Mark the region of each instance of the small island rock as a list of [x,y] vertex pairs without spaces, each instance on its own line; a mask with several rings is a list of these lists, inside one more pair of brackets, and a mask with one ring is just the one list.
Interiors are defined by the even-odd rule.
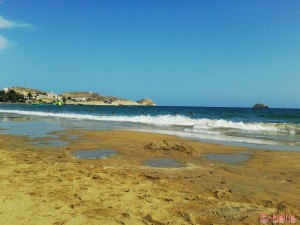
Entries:
[[251,108],[258,109],[264,109],[269,108],[269,106],[262,104],[258,103],[256,104]]

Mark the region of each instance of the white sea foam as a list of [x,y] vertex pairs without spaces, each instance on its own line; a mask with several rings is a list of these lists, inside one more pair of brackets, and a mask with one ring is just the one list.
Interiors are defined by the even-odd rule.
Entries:
[[254,138],[244,137],[229,136],[221,134],[216,135],[216,133],[202,132],[192,132],[172,131],[168,130],[150,129],[132,129],[136,131],[150,132],[168,134],[175,135],[186,138],[193,138],[203,140],[209,140],[225,142],[229,142],[244,143],[262,145],[270,145],[274,146],[279,144],[275,141],[266,140]]
[[84,114],[66,113],[60,113],[40,112],[32,111],[10,110],[0,110],[1,113],[13,113],[23,115],[39,116],[44,117],[64,118],[82,120],[110,121],[115,122],[127,122],[144,124],[153,125],[160,127],[169,127],[176,126],[183,127],[183,131],[198,133],[214,134],[218,134],[225,130],[234,130],[247,131],[260,132],[269,133],[267,132],[276,133],[285,133],[293,135],[300,134],[300,125],[296,124],[278,123],[253,123],[235,122],[222,119],[206,119],[208,118],[198,119],[192,118],[180,115],[164,115],[152,116],[148,115],[132,116],[100,116]]

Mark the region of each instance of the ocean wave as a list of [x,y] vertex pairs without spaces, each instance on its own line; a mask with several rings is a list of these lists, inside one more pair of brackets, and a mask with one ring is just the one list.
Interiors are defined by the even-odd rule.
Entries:
[[285,133],[293,135],[297,135],[300,134],[300,124],[278,123],[269,123],[257,122],[253,123],[237,122],[221,119],[212,119],[204,118],[198,119],[180,115],[162,115],[152,116],[148,115],[130,116],[100,116],[84,114],[66,113],[60,113],[40,112],[32,111],[10,110],[0,110],[0,112],[5,113],[14,113],[22,115],[26,115],[46,117],[64,118],[82,120],[110,121],[115,122],[125,122],[138,123],[158,126],[162,127],[167,126],[178,126],[183,127],[183,130],[190,132],[209,133],[213,133],[217,134],[221,131],[228,130],[234,130],[247,131],[260,132]]

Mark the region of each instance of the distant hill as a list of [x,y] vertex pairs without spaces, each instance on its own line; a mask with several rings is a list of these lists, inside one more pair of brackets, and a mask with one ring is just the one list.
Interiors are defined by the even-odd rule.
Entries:
[[46,103],[48,104],[58,102],[64,102],[64,104],[75,105],[105,105],[122,106],[120,105],[136,106],[140,105],[147,106],[157,106],[150,98],[143,99],[139,101],[135,101],[128,99],[111,96],[104,96],[98,93],[92,92],[91,91],[87,92],[80,91],[74,92],[65,92],[61,94],[56,94],[52,92],[48,92],[41,90],[29,88],[21,87],[12,87],[10,88],[4,88],[3,92],[13,91],[22,96],[23,96],[22,101],[29,104],[37,102],[40,103]]
[[61,94],[60,95],[64,97],[69,97],[67,96],[76,97],[101,97],[103,96],[97,93],[92,92],[88,91],[90,92],[76,91],[78,92],[65,92]]
[[31,93],[43,93],[43,94],[47,92],[35,89],[22,87],[18,87],[14,86],[16,87],[12,87],[8,89],[13,90],[18,93],[26,95],[26,94]]

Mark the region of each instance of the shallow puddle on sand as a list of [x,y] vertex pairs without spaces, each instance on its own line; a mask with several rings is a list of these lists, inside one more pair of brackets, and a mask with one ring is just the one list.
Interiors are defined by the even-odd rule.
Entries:
[[23,121],[19,121],[17,122],[9,120],[2,123],[1,124],[1,128],[4,129],[0,131],[0,133],[7,134],[25,135],[32,139],[35,138],[59,138],[59,136],[51,134],[52,132],[63,129],[62,128],[59,124],[42,121],[29,120],[25,122]]
[[203,154],[202,156],[206,158],[211,160],[220,161],[225,163],[232,164],[236,165],[241,163],[245,161],[250,159],[251,152],[242,152],[239,154]]
[[71,143],[60,140],[45,140],[43,141],[39,141],[27,142],[27,144],[30,144],[35,146],[44,147],[59,147],[66,146],[70,144]]
[[77,150],[71,154],[77,158],[92,159],[105,158],[113,156],[117,154],[117,151],[112,149],[98,149],[94,150]]
[[70,135],[72,136],[68,136],[67,139],[71,140],[75,140],[81,137],[82,136],[74,135]]
[[55,134],[60,136],[64,137],[69,140],[75,140],[80,138],[84,135],[78,134],[72,134],[66,131],[60,131],[62,132],[58,131],[60,132],[54,132]]
[[173,168],[184,167],[184,164],[174,159],[170,158],[152,158],[145,161],[145,165],[153,167],[158,167],[169,168]]

